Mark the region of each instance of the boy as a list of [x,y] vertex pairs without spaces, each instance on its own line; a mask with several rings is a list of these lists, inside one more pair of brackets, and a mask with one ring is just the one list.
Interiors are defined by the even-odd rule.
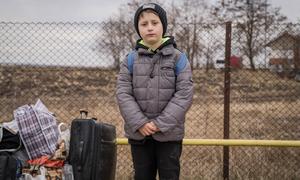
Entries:
[[143,5],[137,9],[134,18],[134,25],[137,32],[141,39],[137,41],[135,50],[131,52],[121,65],[117,85],[117,99],[121,114],[125,122],[125,135],[129,140],[135,173],[134,180],[155,180],[157,171],[161,180],[178,180],[180,171],[180,159],[182,148],[182,140],[184,136],[184,127],[185,115],[192,103],[193,91],[193,85],[191,69],[189,62],[184,54],[177,50],[173,36],[164,36],[167,28],[167,19],[165,10],[157,4],[153,3],[149,3]]

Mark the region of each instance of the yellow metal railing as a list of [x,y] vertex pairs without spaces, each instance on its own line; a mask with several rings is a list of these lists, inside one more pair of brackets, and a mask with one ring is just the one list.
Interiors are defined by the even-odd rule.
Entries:
[[[210,146],[258,146],[277,147],[300,147],[300,141],[296,140],[252,140],[232,139],[183,139],[183,144],[186,145],[191,145]],[[117,138],[116,142],[118,146],[119,145],[127,145],[128,143],[128,139],[124,138]]]

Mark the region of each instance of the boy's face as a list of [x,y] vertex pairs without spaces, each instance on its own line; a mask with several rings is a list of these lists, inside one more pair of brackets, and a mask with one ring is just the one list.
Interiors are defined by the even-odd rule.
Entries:
[[143,11],[139,17],[138,26],[139,32],[141,36],[141,37],[145,43],[151,45],[161,42],[163,31],[163,27],[160,19],[159,16],[158,16],[151,11]]

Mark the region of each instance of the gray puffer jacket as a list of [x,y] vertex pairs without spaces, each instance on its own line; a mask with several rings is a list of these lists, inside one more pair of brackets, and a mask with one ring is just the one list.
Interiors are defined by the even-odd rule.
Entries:
[[[125,137],[133,139],[140,140],[145,137],[137,130],[148,122],[153,121],[160,131],[151,136],[158,141],[173,141],[182,140],[184,136],[184,129],[185,115],[192,103],[193,91],[193,85],[191,67],[185,55],[175,48],[176,44],[171,36],[156,52],[150,51],[144,46],[137,42],[136,50],[134,55],[133,68],[128,65],[128,59],[126,58],[121,65],[117,83],[117,99],[121,114],[125,122]],[[183,58],[178,57],[183,56]]]

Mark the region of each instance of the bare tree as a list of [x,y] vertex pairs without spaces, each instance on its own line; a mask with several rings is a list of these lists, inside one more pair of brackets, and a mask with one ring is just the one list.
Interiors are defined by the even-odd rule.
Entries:
[[113,66],[114,68],[118,68],[120,64],[122,56],[125,52],[123,51],[128,51],[133,44],[131,36],[132,37],[134,33],[130,28],[128,28],[129,24],[123,20],[116,21],[111,19],[110,21],[104,23],[103,26],[103,37],[100,42],[99,40],[99,46],[100,46],[113,57],[114,62]]
[[209,20],[209,14],[207,2],[203,0],[182,0],[182,4],[178,5],[173,2],[170,7],[169,11],[170,21],[170,28],[169,32],[172,32],[173,35],[175,35],[179,48],[183,50],[187,55],[190,62],[192,68],[198,67],[199,63],[198,64],[201,54],[203,45],[201,44],[203,39],[202,40],[201,33],[205,30],[204,26],[206,26]]
[[222,56],[224,53],[224,48],[225,50],[224,43],[224,34],[223,30],[224,28],[218,24],[210,24],[206,26],[205,27],[205,34],[208,39],[206,39],[205,43],[202,43],[201,51],[202,56],[205,57],[206,61],[205,66],[207,72],[210,68],[214,68],[216,62],[213,60],[219,60],[216,58],[220,58],[218,55],[223,52]]
[[268,1],[269,0],[244,0],[224,1],[222,0],[217,3],[212,12],[217,18],[219,22],[231,21],[236,24],[236,32],[235,32],[237,40],[240,44],[240,49],[242,54],[248,58],[251,69],[255,70],[254,57],[260,53],[263,49],[266,42],[266,34],[272,33],[273,30],[275,30],[274,25],[286,20],[286,17],[280,14],[280,8],[272,8]]

